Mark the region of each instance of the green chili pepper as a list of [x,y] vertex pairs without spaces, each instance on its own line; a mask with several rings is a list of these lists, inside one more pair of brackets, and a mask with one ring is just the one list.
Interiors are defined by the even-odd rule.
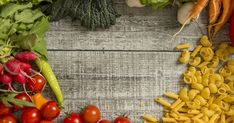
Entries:
[[62,92],[59,85],[56,77],[53,72],[51,67],[50,66],[47,61],[41,59],[37,59],[36,62],[36,63],[38,67],[41,71],[44,76],[49,84],[52,90],[56,96],[58,102],[61,107],[65,106],[64,105],[64,102]]

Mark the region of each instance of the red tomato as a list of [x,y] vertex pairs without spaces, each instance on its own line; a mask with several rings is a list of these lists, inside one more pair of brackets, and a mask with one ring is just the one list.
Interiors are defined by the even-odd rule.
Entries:
[[22,123],[39,123],[41,119],[41,115],[39,110],[38,109],[34,107],[29,107],[31,108],[26,108],[21,115],[21,119]]
[[117,117],[114,121],[114,123],[131,123],[131,122],[128,118],[121,116]]
[[99,121],[97,122],[99,123],[111,123],[109,120],[103,119]]
[[229,34],[232,45],[234,45],[234,12],[232,12],[232,14],[230,22]]
[[0,116],[0,123],[17,123],[17,120],[15,116],[8,114],[9,115],[4,115]]
[[82,113],[82,117],[86,123],[96,123],[99,119],[100,121],[101,115],[100,117],[100,112],[99,108],[94,105],[88,105],[88,107],[87,105]]
[[52,120],[59,116],[60,112],[60,109],[55,101],[49,101],[42,107],[41,111],[42,117],[47,120]]
[[37,74],[31,77],[33,78],[28,80],[30,81],[27,82],[27,85],[29,89],[30,90],[34,92],[41,92],[43,89],[46,83],[46,81],[44,77],[40,75]]
[[[19,99],[25,101],[31,102],[31,100],[29,96],[25,93],[21,93],[16,96],[14,97],[17,99]],[[16,105],[14,105],[14,109],[19,110],[24,108],[25,107],[20,107]]]
[[10,108],[6,106],[1,102],[0,103],[0,115],[2,115],[11,114],[12,112],[12,108]]
[[53,121],[49,120],[41,120],[40,123],[53,123]]
[[63,123],[82,123],[82,119],[80,114],[73,113],[72,112],[69,116],[64,119]]

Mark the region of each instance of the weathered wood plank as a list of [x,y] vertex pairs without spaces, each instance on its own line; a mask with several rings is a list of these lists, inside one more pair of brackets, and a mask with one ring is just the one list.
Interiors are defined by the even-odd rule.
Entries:
[[[140,116],[145,113],[149,113],[158,117],[162,115],[162,107],[158,105],[153,101],[155,97],[161,95],[166,91],[176,91],[183,85],[180,80],[180,76],[185,67],[186,66],[177,64],[177,58],[180,53],[166,52],[121,52],[79,51],[49,51],[49,60],[60,82],[65,99],[65,111],[78,111],[80,107],[86,104],[91,103],[98,105],[101,109],[103,113],[103,118],[113,119],[116,115],[121,113],[130,112],[130,116],[134,123],[140,123]],[[60,117],[64,117],[63,113]]]
[[[177,38],[173,41],[171,40],[173,35],[179,30],[180,26],[176,21],[176,8],[169,7],[158,12],[154,12],[148,8],[129,8],[123,3],[119,0],[118,9],[123,15],[117,19],[117,23],[109,29],[103,30],[100,29],[95,31],[91,31],[81,27],[79,21],[73,21],[67,18],[58,22],[51,23],[51,27],[49,32],[47,33],[48,49],[58,50],[62,49],[63,50],[156,50],[173,51],[175,46],[179,43],[184,42],[189,42],[195,45],[197,40],[202,34],[198,26],[195,22],[185,28]],[[207,17],[207,12],[203,12],[198,22],[202,29],[202,33],[206,33]],[[228,25],[218,34],[218,41],[223,40],[227,40],[227,30]]]

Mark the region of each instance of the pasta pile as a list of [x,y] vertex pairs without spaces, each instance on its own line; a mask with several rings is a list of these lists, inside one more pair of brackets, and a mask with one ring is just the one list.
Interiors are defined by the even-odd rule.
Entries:
[[234,47],[233,47],[226,43],[221,43],[216,49],[209,40],[207,36],[202,36],[199,43],[192,52],[189,51],[190,45],[186,43],[178,45],[176,49],[183,50],[180,57],[178,59],[180,63],[188,63],[188,68],[183,74],[183,81],[190,86],[188,87],[184,87],[180,90],[178,94],[171,92],[167,92],[163,95],[174,100],[174,102],[170,103],[166,100],[160,97],[158,97],[154,100],[164,106],[164,115],[161,120],[165,123],[169,122],[178,123],[234,123],[234,59],[228,59],[230,55],[234,53]]

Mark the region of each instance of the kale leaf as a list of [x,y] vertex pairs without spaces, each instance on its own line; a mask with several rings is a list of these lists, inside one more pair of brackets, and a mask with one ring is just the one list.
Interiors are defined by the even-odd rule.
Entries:
[[81,25],[91,29],[102,28],[107,28],[116,23],[116,19],[119,15],[116,10],[114,5],[113,0],[57,0],[49,7],[45,10],[46,13],[50,15],[51,20],[56,21],[61,19],[67,16],[69,16],[74,19],[78,19],[81,21]]

